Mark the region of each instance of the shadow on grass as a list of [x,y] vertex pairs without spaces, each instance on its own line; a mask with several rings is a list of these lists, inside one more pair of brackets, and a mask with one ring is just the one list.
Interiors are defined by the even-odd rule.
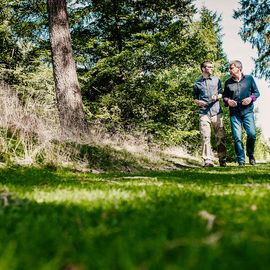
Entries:
[[56,186],[62,183],[72,183],[77,181],[75,176],[71,173],[67,173],[66,174],[64,170],[60,175],[57,171],[43,168],[27,167],[11,167],[7,168],[0,168],[0,184],[11,184],[17,186],[22,186],[26,187],[35,186],[45,186],[43,185]]
[[[253,222],[248,223],[256,218],[253,212],[249,210],[242,213],[235,212],[234,206],[242,207],[246,202],[246,198],[236,197],[221,203],[220,197],[208,197],[191,192],[185,192],[168,196],[154,195],[151,201],[139,200],[134,204],[127,202],[116,204],[112,203],[109,207],[93,207],[86,205],[43,203],[12,198],[7,206],[0,205],[0,264],[6,261],[9,270],[64,269],[99,269],[103,270],[136,269],[199,269],[203,270],[216,269],[267,269],[270,262],[268,254],[270,242],[266,236],[270,234],[269,218],[254,226]],[[215,214],[220,216],[212,231],[207,230],[206,221],[200,218],[198,212],[206,207],[211,211],[217,210]],[[11,252],[5,253],[6,248],[11,246]],[[264,237],[265,241],[257,241]]]
[[[195,269],[205,270],[214,269],[268,269],[270,261],[269,255],[270,243],[269,237],[270,233],[270,196],[265,197],[236,194],[228,196],[208,196],[204,193],[181,189],[174,191],[174,185],[167,191],[165,185],[145,189],[146,195],[133,200],[129,197],[120,201],[103,199],[98,205],[91,201],[77,204],[71,201],[38,203],[33,200],[21,199],[6,195],[7,203],[0,199],[0,268],[9,270],[64,269],[69,267],[77,270],[99,269],[103,270],[112,269]],[[29,192],[46,187],[53,187],[52,192],[59,187],[75,186],[74,193],[82,187],[86,187],[109,191],[113,188],[112,184],[132,182],[132,177],[143,176],[151,182],[193,183],[198,185],[246,183],[252,181],[260,183],[269,181],[269,164],[239,169],[235,167],[200,169],[185,169],[169,172],[148,172],[133,174],[105,174],[97,175],[85,173],[76,173],[64,170],[54,171],[38,168],[5,168],[0,170],[0,182],[3,186],[16,188]],[[202,210],[206,210],[217,217],[211,231],[207,230],[207,221],[197,215]],[[115,186],[119,189],[130,189],[131,194],[141,192],[144,187],[140,186],[135,187]],[[249,208],[255,204],[259,210],[254,211]]]
[[124,150],[117,150],[114,148],[107,145],[103,146],[85,145],[78,145],[77,143],[76,147],[79,151],[80,158],[87,160],[90,168],[99,169],[107,171],[124,171],[139,170],[144,168],[138,163],[138,157],[136,158],[130,153]]
[[112,182],[112,181],[122,183],[134,180],[139,181],[141,176],[142,180],[148,179],[149,181],[155,179],[161,182],[193,183],[202,185],[211,183],[216,184],[237,184],[254,182],[270,182],[269,169],[270,171],[270,164],[266,164],[253,167],[249,166],[240,169],[236,167],[218,168],[213,168],[205,169],[201,168],[197,169],[184,169],[172,171],[142,171],[135,173],[106,173],[102,174],[84,173],[73,172],[69,170],[51,170],[44,168],[22,167],[0,168],[0,184],[25,187],[42,186],[50,187],[62,185],[67,186],[71,186],[92,185],[96,183],[103,185],[105,185]]
[[[216,184],[237,184],[253,182],[270,182],[270,177],[269,173],[270,169],[270,164],[260,164],[254,167],[252,166],[247,166],[243,168],[239,168],[234,166],[229,166],[225,168],[215,167],[217,168],[183,168],[179,170],[167,171],[152,171],[142,172],[136,173],[136,172],[128,174],[130,177],[125,181],[130,181],[133,176],[137,178],[140,176],[144,177],[155,178],[161,181],[175,182],[184,183],[207,184],[211,183]],[[124,182],[126,174],[120,173],[114,173],[116,174],[103,175],[104,178],[113,176],[117,179],[121,179],[121,177]]]
[[[7,270],[61,269],[73,265],[75,269],[99,269],[103,270],[110,269],[165,269],[167,263],[174,265],[182,259],[176,257],[170,243],[175,238],[187,238],[205,234],[205,224],[197,218],[192,222],[191,210],[185,213],[185,207],[181,206],[183,219],[179,219],[179,208],[174,208],[176,199],[168,201],[157,197],[154,203],[147,204],[142,201],[137,201],[135,205],[124,203],[117,206],[113,204],[106,208],[94,208],[87,206],[70,204],[38,203],[32,201],[15,198],[10,198],[7,206],[0,205],[0,216],[1,220],[0,227],[0,263],[6,261]],[[189,244],[185,243],[183,248],[183,262],[192,258],[188,255]],[[12,246],[12,252],[5,255],[5,251],[8,246]],[[193,233],[190,229],[192,223],[197,228]],[[188,203],[195,202],[192,198]]]
[[74,155],[74,159],[87,160],[89,168],[109,172],[118,172],[116,171],[128,172],[154,168],[155,169],[159,169],[159,167],[168,168],[185,168],[197,166],[199,165],[198,161],[185,157],[180,158],[172,155],[173,154],[157,153],[152,153],[153,156],[157,155],[157,157],[151,158],[149,157],[150,153],[148,155],[138,152],[130,152],[124,149],[118,150],[111,146],[107,145],[102,146],[100,145],[77,144],[71,143],[66,145],[78,151]]

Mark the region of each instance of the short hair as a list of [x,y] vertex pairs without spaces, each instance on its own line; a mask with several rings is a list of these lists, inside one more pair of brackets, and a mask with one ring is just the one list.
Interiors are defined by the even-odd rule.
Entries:
[[238,60],[234,60],[230,62],[229,65],[229,66],[233,65],[238,68],[242,71],[243,65],[242,67],[242,62]]
[[213,64],[213,62],[209,60],[206,60],[204,61],[200,64],[201,72],[203,68],[206,67],[206,64],[210,63],[208,64]]

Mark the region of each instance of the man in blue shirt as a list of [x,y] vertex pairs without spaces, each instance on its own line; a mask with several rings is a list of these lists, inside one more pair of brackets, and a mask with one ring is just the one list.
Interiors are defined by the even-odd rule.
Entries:
[[245,162],[245,155],[244,148],[242,140],[242,128],[243,126],[247,134],[246,149],[247,155],[249,158],[249,162],[251,165],[255,165],[254,151],[256,138],[256,131],[254,115],[254,102],[260,95],[254,79],[251,75],[244,75],[242,72],[242,64],[239,60],[235,60],[231,62],[230,61],[229,70],[231,78],[226,81],[225,84],[223,97],[225,106],[229,106],[231,127],[237,159],[239,166],[244,166]]
[[219,101],[222,97],[222,91],[221,82],[218,77],[212,76],[213,68],[213,62],[206,60],[201,65],[202,76],[194,82],[194,100],[195,104],[199,107],[200,125],[200,130],[202,141],[202,151],[203,167],[213,167],[213,157],[211,145],[211,127],[213,127],[216,136],[217,144],[217,149],[219,161],[220,166],[225,167],[226,165],[226,156],[225,133],[223,123],[222,110]]

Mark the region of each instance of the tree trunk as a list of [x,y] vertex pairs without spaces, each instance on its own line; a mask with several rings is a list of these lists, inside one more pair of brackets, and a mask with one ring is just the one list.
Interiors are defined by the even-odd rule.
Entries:
[[88,131],[88,127],[83,110],[82,99],[76,71],[75,61],[73,57],[72,44],[68,20],[67,7],[66,0],[47,0],[47,6],[49,18],[49,27],[52,57],[54,77],[58,110],[59,110],[60,124],[63,132],[67,134],[72,133],[84,134]]

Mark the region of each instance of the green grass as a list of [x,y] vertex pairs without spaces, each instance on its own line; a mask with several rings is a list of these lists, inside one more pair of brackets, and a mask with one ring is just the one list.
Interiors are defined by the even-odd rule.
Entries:
[[64,170],[53,171],[35,168],[1,168],[0,173],[0,270],[16,270],[105,269],[166,269],[170,270],[179,269],[216,269],[220,270],[227,269],[268,269],[270,264],[270,164],[253,166],[248,166],[240,169],[236,167],[199,169],[184,169],[168,172],[114,173],[100,174],[81,173]]

